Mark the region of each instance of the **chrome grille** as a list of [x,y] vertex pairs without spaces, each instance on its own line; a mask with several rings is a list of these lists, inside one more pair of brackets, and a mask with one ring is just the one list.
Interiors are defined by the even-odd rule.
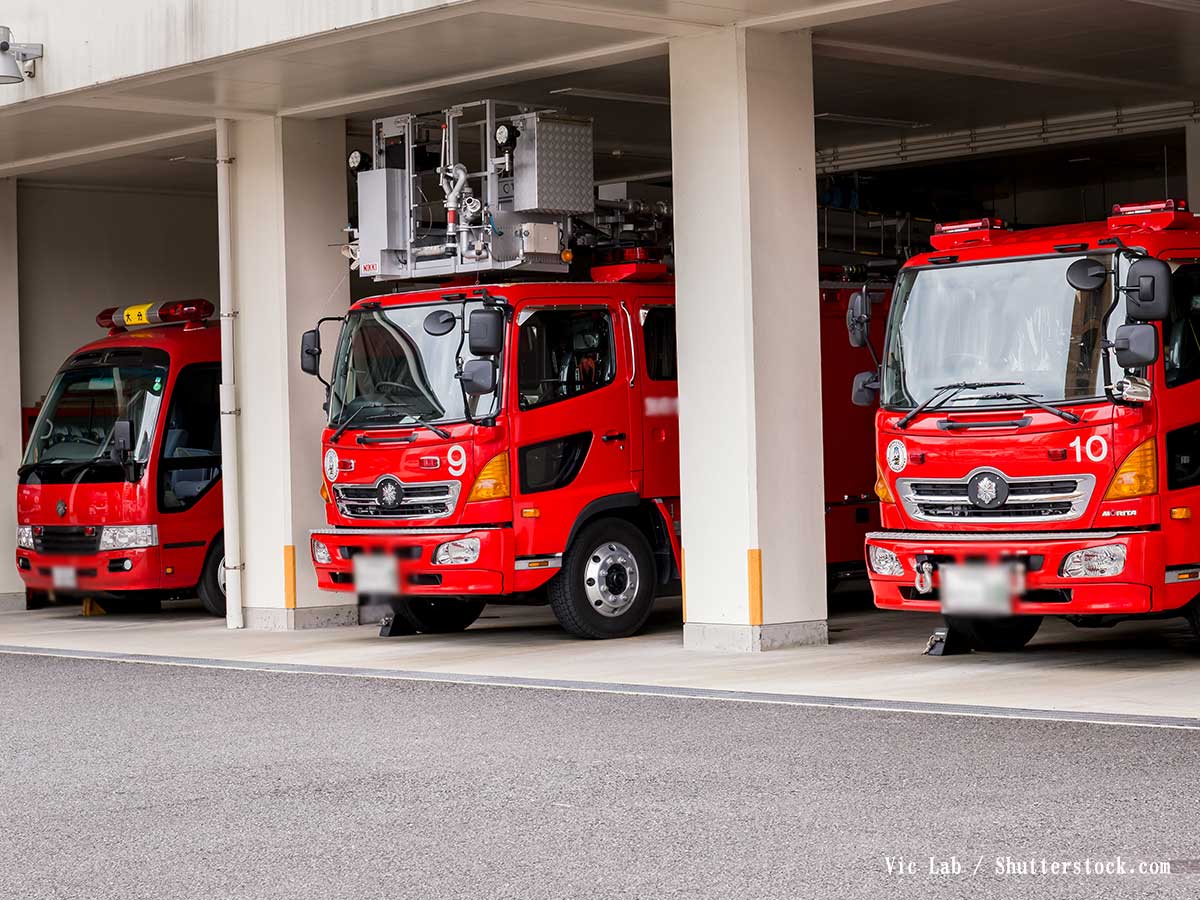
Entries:
[[[348,518],[409,520],[446,518],[454,513],[462,484],[457,481],[431,482],[404,482],[394,476],[384,475],[371,484],[333,484],[334,500],[340,513]],[[380,501],[380,485],[387,480],[396,481],[402,492],[397,506],[384,507]]]
[[[941,522],[968,520],[994,522],[1065,521],[1080,517],[1087,508],[1095,486],[1095,477],[1089,474],[1079,475],[1021,478],[1012,479],[992,467],[982,467],[971,472],[961,479],[897,479],[897,491],[906,511],[912,518],[920,521]],[[981,472],[996,472],[1007,482],[1009,491],[1006,502],[992,509],[985,509],[972,504],[968,496],[968,485],[971,479]]]

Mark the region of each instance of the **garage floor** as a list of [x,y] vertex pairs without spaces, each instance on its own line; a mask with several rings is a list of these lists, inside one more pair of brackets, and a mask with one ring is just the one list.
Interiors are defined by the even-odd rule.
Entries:
[[[830,645],[750,655],[731,655],[683,650],[677,601],[663,600],[645,634],[621,641],[593,642],[571,639],[559,631],[548,610],[493,606],[468,633],[380,639],[374,626],[281,633],[231,630],[187,604],[155,614],[83,618],[78,607],[67,606],[32,612],[11,607],[0,611],[0,649],[39,649],[91,656],[150,655],[168,662],[242,663],[271,668],[330,667],[386,677],[432,677],[441,680],[483,681],[647,693],[743,692],[770,697],[729,694],[729,699],[776,699],[786,702],[844,706],[856,704],[934,712],[1031,715],[1098,720],[1120,717],[1148,717],[1143,723],[1200,727],[1200,695],[1193,689],[1200,672],[1200,645],[1182,621],[1133,623],[1106,630],[1084,630],[1050,619],[1026,652],[933,658],[920,655],[928,636],[941,620],[933,616],[878,612],[854,596],[840,601],[830,621]],[[1158,721],[1158,717],[1179,717],[1196,722]],[[953,711],[927,705],[953,704]]]

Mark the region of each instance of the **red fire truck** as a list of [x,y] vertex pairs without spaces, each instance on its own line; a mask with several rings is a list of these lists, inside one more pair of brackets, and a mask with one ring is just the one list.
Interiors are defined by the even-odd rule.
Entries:
[[[879,370],[856,376],[855,402],[873,404],[878,393],[876,492],[882,502],[882,529],[867,535],[866,552],[877,607],[944,613],[951,634],[981,650],[1016,650],[1033,638],[1044,616],[1060,616],[1082,627],[1108,626],[1129,618],[1187,616],[1196,627],[1200,546],[1194,516],[1200,500],[1200,224],[1180,200],[1116,206],[1107,221],[1015,232],[988,218],[938,227],[932,252],[909,260],[897,283]],[[870,305],[859,300],[848,317],[852,345],[864,345]]]
[[27,606],[36,607],[53,595],[88,596],[98,599],[158,599],[198,593],[208,612],[224,615],[221,470],[218,389],[220,381],[219,331],[206,322],[214,308],[206,299],[137,305],[104,310],[96,319],[109,335],[72,353],[53,380],[36,421],[18,474],[16,567],[27,588]]

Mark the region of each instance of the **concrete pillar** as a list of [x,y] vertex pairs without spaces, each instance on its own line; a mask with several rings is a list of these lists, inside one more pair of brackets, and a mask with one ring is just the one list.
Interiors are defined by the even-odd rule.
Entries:
[[348,269],[336,246],[347,219],[344,120],[294,120],[277,118],[237,122],[233,128],[231,189],[234,293],[239,312],[236,333],[236,361],[238,381],[245,622],[247,628],[286,629],[358,623],[353,596],[318,592],[308,549],[308,532],[325,524],[320,495],[324,388],[299,370],[299,336],[322,316],[343,314],[349,301]]
[[1190,122],[1185,127],[1186,161],[1186,180],[1187,192],[1186,199],[1193,212],[1200,208],[1200,122]]
[[785,35],[730,28],[671,41],[670,50],[680,383],[681,466],[685,573],[685,646],[698,649],[761,650],[827,641],[819,323],[811,35],[805,33]]
[[7,326],[0,331],[0,384],[5,387],[0,393],[0,471],[5,475],[0,481],[0,593],[24,592],[24,586],[15,569],[16,472],[23,454],[21,419],[20,351],[19,342],[17,182],[14,178],[0,179],[0,312]]

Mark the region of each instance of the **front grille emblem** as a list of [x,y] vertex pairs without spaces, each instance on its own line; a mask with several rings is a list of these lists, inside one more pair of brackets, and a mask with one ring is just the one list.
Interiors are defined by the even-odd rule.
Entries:
[[57,515],[61,518],[65,517],[68,508],[65,500],[60,499],[56,505],[56,509]]
[[1007,482],[997,472],[981,472],[970,480],[967,487],[968,500],[976,507],[982,509],[994,509],[1000,506],[1008,499],[1009,489]]
[[403,498],[403,492],[402,487],[398,481],[392,478],[385,478],[378,484],[378,502],[381,507],[389,509],[394,509],[399,506]]

